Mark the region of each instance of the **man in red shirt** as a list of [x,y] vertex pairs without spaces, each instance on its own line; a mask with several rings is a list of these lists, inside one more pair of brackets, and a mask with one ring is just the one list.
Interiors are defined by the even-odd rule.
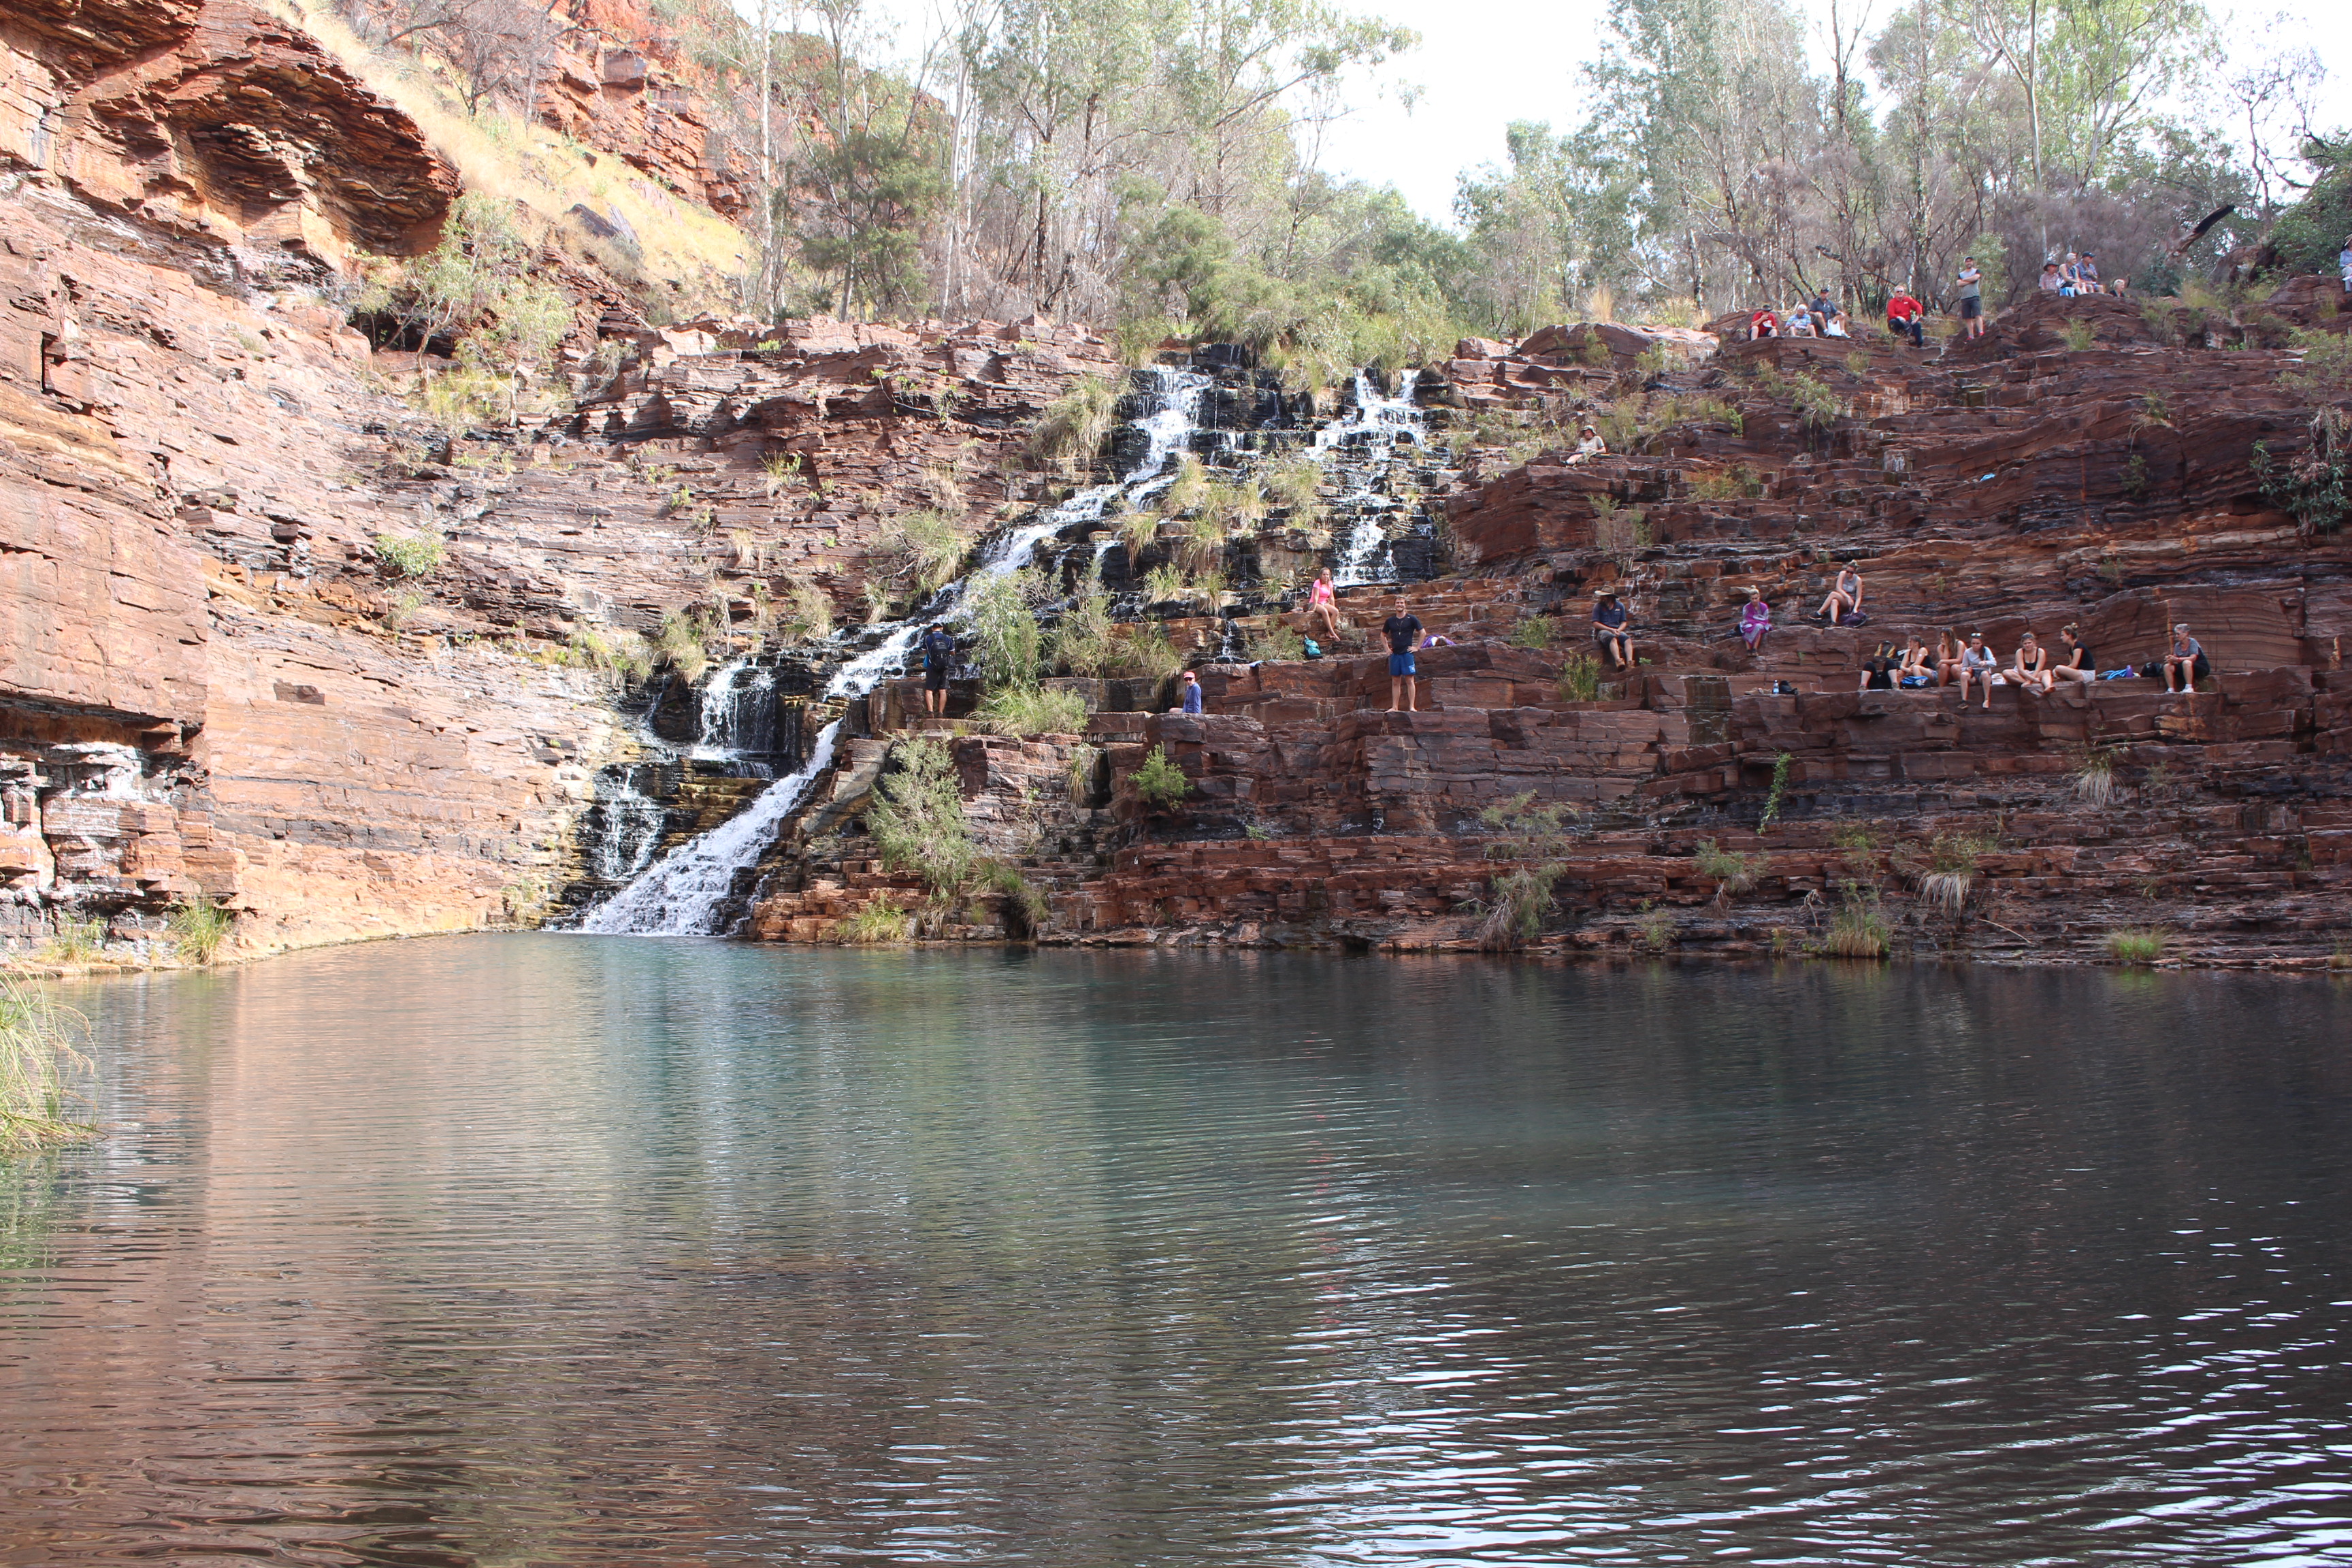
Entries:
[[1924,346],[1924,311],[1919,302],[1906,293],[1898,290],[1887,302],[1886,314],[1890,332],[1898,337],[1908,335],[1915,346]]

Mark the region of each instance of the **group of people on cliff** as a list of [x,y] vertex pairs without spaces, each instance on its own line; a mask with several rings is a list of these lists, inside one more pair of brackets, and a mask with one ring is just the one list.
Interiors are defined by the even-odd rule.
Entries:
[[[1748,324],[1751,339],[1780,337],[1847,339],[1852,336],[1846,315],[1824,289],[1783,312],[1767,305],[1751,312]],[[2046,261],[2037,282],[2039,289],[2066,298],[2095,294],[2128,295],[2128,282],[2120,276],[2103,283],[2095,252],[2068,252],[2063,258]],[[1973,341],[1984,332],[1984,273],[1977,257],[1966,257],[1953,279],[1951,295],[1963,336]],[[1906,288],[1897,287],[1890,295],[1884,309],[1888,335],[1919,348],[1925,345],[1927,314],[1925,305]],[[2348,237],[2340,260],[2347,291],[2352,291],[2352,237]]]

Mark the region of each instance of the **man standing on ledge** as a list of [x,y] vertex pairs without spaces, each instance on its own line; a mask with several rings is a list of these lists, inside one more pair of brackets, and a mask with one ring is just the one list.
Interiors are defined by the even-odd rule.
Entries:
[[1414,655],[1426,637],[1422,623],[1409,612],[1406,598],[1401,595],[1393,598],[1392,614],[1381,626],[1390,649],[1391,703],[1388,711],[1414,711],[1416,665]]
[[925,631],[919,644],[924,668],[924,702],[927,716],[943,716],[946,704],[948,677],[955,648],[954,637],[942,625],[935,623]]

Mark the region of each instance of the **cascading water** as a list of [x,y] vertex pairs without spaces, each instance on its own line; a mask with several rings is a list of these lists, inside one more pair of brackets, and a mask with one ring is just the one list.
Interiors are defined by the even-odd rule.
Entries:
[[1334,508],[1355,518],[1333,571],[1336,584],[1357,585],[1393,578],[1394,572],[1381,572],[1383,546],[1389,542],[1388,524],[1408,503],[1387,489],[1391,464],[1400,445],[1423,446],[1425,431],[1423,414],[1412,399],[1419,372],[1407,370],[1401,377],[1394,395],[1382,395],[1367,373],[1359,372],[1354,380],[1353,415],[1318,430],[1311,449],[1345,487]]
[[[826,723],[800,769],[770,785],[753,804],[713,831],[681,845],[582,920],[578,930],[595,933],[720,935],[741,892],[740,884],[832,762],[843,721]],[[1141,457],[1118,481],[1086,489],[999,539],[971,573],[933,601],[932,614],[900,622],[875,647],[838,668],[824,689],[824,699],[836,702],[863,695],[903,663],[925,624],[961,614],[974,586],[982,580],[1016,571],[1027,563],[1042,540],[1101,518],[1115,496],[1139,497],[1151,491],[1178,446],[1191,437],[1206,375],[1165,368],[1158,370],[1150,410],[1134,423],[1146,437]],[[740,673],[731,665],[726,668],[730,688]]]

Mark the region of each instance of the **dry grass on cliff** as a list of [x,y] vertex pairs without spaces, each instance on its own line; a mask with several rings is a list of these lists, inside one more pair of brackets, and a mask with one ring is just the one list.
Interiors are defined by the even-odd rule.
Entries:
[[577,204],[625,219],[638,239],[645,276],[690,289],[712,287],[749,265],[744,235],[699,204],[674,195],[608,157],[592,161],[592,150],[554,131],[496,111],[467,115],[433,62],[403,52],[382,53],[360,37],[322,0],[266,0],[278,16],[302,27],[364,84],[413,118],[436,151],[457,169],[467,189],[523,205],[553,232],[577,235],[564,216]]

